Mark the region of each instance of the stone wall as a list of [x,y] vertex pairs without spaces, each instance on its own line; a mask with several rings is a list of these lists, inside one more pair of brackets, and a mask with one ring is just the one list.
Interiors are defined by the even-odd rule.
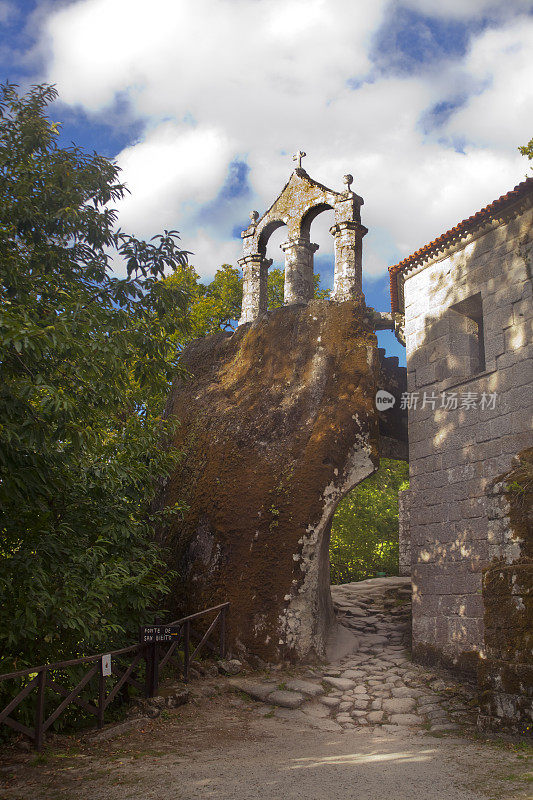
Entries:
[[482,588],[485,634],[485,654],[478,667],[478,679],[481,690],[481,703],[480,726],[487,729],[499,730],[503,724],[517,733],[533,733],[533,457],[533,448],[513,460],[513,469],[493,482],[487,489],[488,538],[491,561],[483,573]]
[[[529,209],[486,224],[485,228],[408,273],[405,278],[405,330],[407,343],[408,389],[417,396],[417,405],[409,411],[410,488],[412,508],[410,518],[413,570],[413,634],[415,658],[458,666],[474,672],[485,642],[482,576],[495,552],[489,540],[487,487],[495,477],[509,469],[514,455],[532,443],[532,294],[531,279],[533,211]],[[454,392],[458,408],[442,406],[442,392],[448,400]],[[488,395],[497,393],[494,408]]]

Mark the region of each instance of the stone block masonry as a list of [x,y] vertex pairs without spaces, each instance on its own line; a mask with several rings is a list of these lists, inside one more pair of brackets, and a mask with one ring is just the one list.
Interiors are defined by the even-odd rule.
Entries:
[[411,512],[411,493],[408,489],[399,492],[399,575],[404,576],[411,576],[412,567],[411,562],[411,536],[410,532]]
[[[402,520],[400,530],[410,533],[413,588],[413,652],[416,659],[461,668],[476,674],[479,664],[483,665],[483,685],[489,685],[490,663],[501,662],[501,679],[509,689],[505,698],[492,691],[486,717],[524,715],[524,701],[510,699],[512,692],[519,693],[520,681],[511,679],[508,662],[519,657],[508,648],[493,649],[498,602],[513,591],[510,582],[520,573],[523,587],[531,573],[531,565],[501,569],[498,565],[517,559],[517,542],[511,542],[506,509],[494,495],[487,494],[495,478],[510,469],[516,453],[533,445],[533,313],[531,276],[533,265],[533,180],[517,202],[473,231],[406,267],[403,277],[409,390],[417,395],[417,403],[409,408],[409,448],[411,479],[409,497],[401,501],[401,515],[409,514],[409,520]],[[517,588],[516,607],[518,616],[526,614],[520,606]],[[531,651],[526,659],[531,666]]]
[[533,503],[533,448],[522,452],[513,462],[512,470],[493,481],[487,491],[488,538],[491,558],[482,575],[482,593],[485,635],[485,658],[479,663],[478,676],[482,691],[480,721],[483,728],[498,730],[503,722],[516,733],[533,733]]

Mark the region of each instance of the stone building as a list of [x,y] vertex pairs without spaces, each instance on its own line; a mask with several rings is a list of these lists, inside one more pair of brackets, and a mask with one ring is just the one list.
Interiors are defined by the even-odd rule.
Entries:
[[[486,717],[531,718],[533,620],[531,604],[533,580],[531,506],[527,511],[527,479],[517,486],[516,475],[527,475],[533,441],[533,338],[532,270],[533,258],[533,179],[529,178],[482,210],[473,215],[390,269],[392,312],[404,314],[409,392],[403,400],[408,409],[410,488],[401,499],[401,552],[410,553],[413,584],[413,645],[415,658],[477,672],[484,688]],[[512,486],[522,501],[521,512],[513,514]]]

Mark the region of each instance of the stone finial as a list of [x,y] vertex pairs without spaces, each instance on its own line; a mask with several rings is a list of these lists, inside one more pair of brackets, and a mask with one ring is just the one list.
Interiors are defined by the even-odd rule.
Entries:
[[252,226],[256,224],[259,218],[259,212],[255,210],[253,210],[249,215],[251,222]]
[[343,182],[346,184],[348,193],[349,192],[351,192],[351,183],[352,185],[354,179],[352,175],[350,174],[346,174],[345,176],[344,174]]
[[303,157],[306,157],[306,153],[304,151],[298,150],[298,152],[292,156],[293,160],[293,161],[298,162],[297,166],[298,170],[302,168],[301,162]]

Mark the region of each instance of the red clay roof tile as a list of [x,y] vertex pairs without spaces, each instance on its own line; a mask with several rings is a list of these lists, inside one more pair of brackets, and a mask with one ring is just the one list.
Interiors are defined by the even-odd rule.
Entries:
[[389,267],[390,281],[391,307],[393,312],[398,311],[399,307],[398,289],[396,275],[418,262],[435,254],[490,219],[494,217],[497,213],[526,195],[533,191],[533,177],[529,177],[511,190],[477,212],[459,223],[394,266]]

